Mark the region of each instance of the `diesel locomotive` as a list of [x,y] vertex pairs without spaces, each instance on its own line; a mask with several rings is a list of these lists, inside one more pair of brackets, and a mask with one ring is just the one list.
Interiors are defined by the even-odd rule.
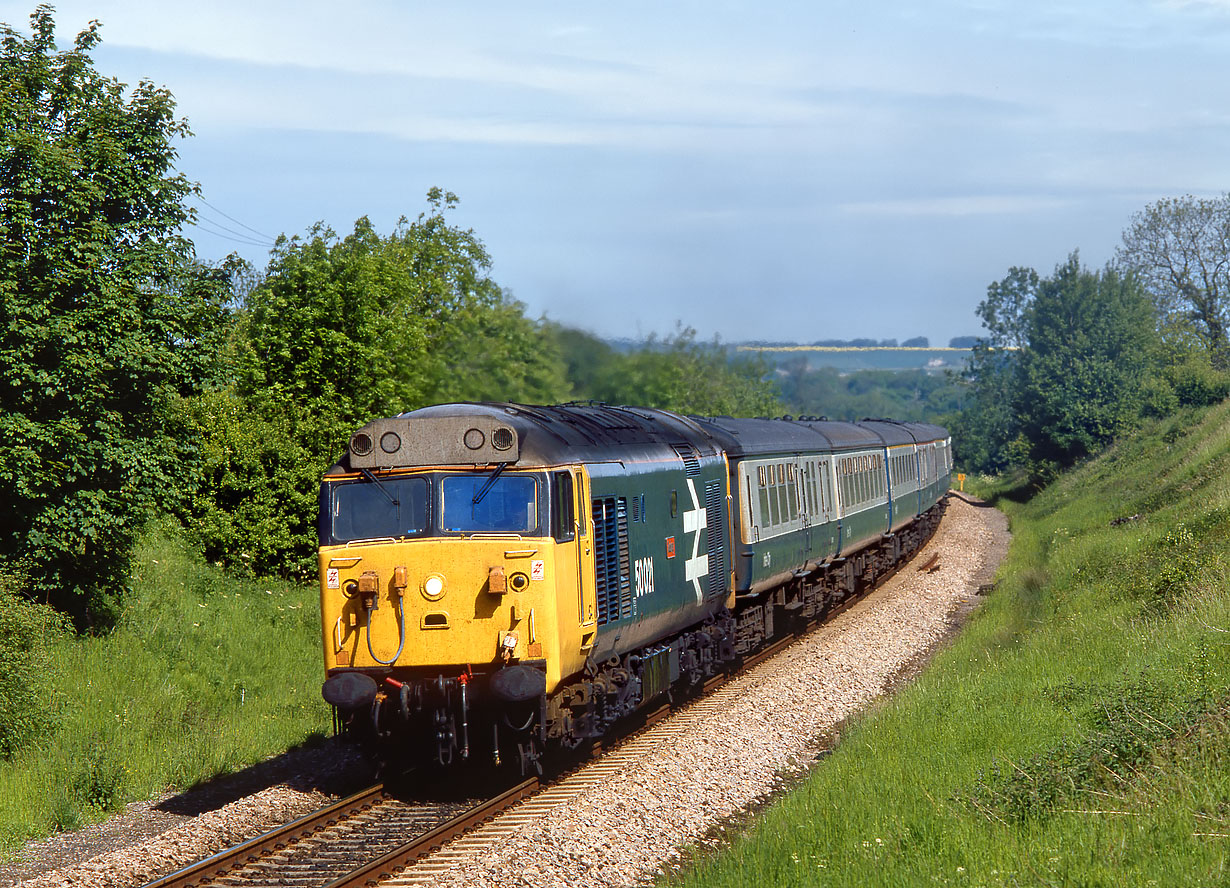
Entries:
[[950,438],[943,428],[923,423],[689,417],[661,410],[588,404],[554,406],[474,403],[439,405],[368,423],[351,436],[347,450],[322,480],[319,559],[325,696],[339,730],[386,749],[385,757],[450,764],[481,757],[534,770],[551,747],[572,748],[602,736],[617,721],[649,703],[686,693],[774,638],[795,631],[891,571],[925,542],[940,521],[951,472]]

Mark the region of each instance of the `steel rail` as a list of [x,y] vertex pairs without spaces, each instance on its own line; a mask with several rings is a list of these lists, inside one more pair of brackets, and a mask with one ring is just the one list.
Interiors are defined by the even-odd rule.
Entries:
[[[242,865],[250,863],[365,810],[390,797],[381,782],[336,803],[150,883],[142,888],[198,888]],[[538,793],[544,785],[534,776],[456,816],[325,885],[325,888],[353,888],[377,885],[383,880],[392,878],[415,861],[441,849],[448,842],[489,821],[521,801]],[[666,701],[627,726],[628,731],[593,742],[588,760],[592,761],[704,697],[752,667],[770,659],[866,597],[913,560],[911,556],[876,578],[873,584],[846,599],[822,615],[807,622],[795,632],[742,659],[734,668],[717,673],[704,682],[699,692],[677,702]],[[915,551],[920,551],[931,538],[930,534]]]
[[446,843],[496,816],[522,800],[537,793],[541,787],[540,780],[536,777],[525,781],[494,797],[460,814],[443,824],[328,884],[325,888],[355,888],[359,886],[376,885],[382,880],[391,878],[414,861],[438,850]]
[[389,797],[383,783],[379,783],[328,806],[263,834],[147,884],[143,888],[193,888],[204,885],[238,867],[285,848],[289,845],[364,810]]

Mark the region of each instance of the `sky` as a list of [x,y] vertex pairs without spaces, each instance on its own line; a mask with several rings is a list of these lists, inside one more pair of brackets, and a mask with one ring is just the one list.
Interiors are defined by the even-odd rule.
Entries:
[[[989,284],[1019,265],[1047,274],[1076,250],[1092,269],[1110,261],[1133,214],[1166,197],[1220,195],[1230,188],[1230,0],[932,0],[928,2],[692,2],[389,2],[63,0],[56,4],[57,39],[63,47],[93,18],[102,22],[97,69],[132,85],[143,79],[168,88],[195,135],[179,143],[179,169],[200,184],[199,224],[190,232],[200,258],[214,262],[234,251],[263,269],[274,237],[304,233],[317,221],[344,235],[364,215],[383,233],[426,210],[426,190],[439,185],[461,198],[450,220],[474,231],[492,256],[492,278],[538,316],[613,338],[671,334],[679,324],[724,341],[927,337],[934,346],[981,331],[975,311]],[[34,1],[0,0],[0,20],[27,34]]]

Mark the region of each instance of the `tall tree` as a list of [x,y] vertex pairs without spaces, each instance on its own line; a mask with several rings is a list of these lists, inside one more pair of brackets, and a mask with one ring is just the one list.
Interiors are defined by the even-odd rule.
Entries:
[[490,258],[475,232],[452,225],[444,215],[458,203],[455,195],[434,187],[428,194],[428,209],[411,222],[403,217],[393,234],[381,236],[367,218],[358,219],[352,233],[342,238],[323,225],[314,226],[304,238],[279,238],[262,281],[247,295],[239,334],[236,392],[208,394],[192,403],[185,420],[206,438],[198,494],[184,515],[211,559],[254,572],[305,575],[314,570],[315,504],[320,477],[341,451],[353,428],[367,421],[440,401],[485,400],[552,402],[567,397],[569,389],[555,339],[489,277]]
[[969,397],[965,407],[953,423],[957,457],[969,468],[987,471],[1000,471],[1008,467],[1018,455],[1020,448],[1012,446],[1021,433],[1020,418],[1014,403],[1018,389],[1021,355],[1029,340],[1029,313],[1038,292],[1040,280],[1036,270],[1024,267],[1011,267],[1005,279],[988,285],[986,297],[976,309],[988,335],[977,340],[961,376],[969,385]]
[[1116,256],[1116,262],[1122,270],[1135,272],[1151,295],[1168,332],[1179,336],[1192,335],[1208,350],[1215,365],[1224,368],[1230,367],[1230,342],[1227,337],[1230,320],[1230,193],[1217,198],[1206,199],[1190,196],[1159,200],[1134,216]]
[[412,222],[403,217],[394,233],[382,238],[366,217],[357,221],[352,234],[340,239],[327,227],[316,225],[305,239],[279,239],[263,281],[247,299],[246,355],[241,360],[240,391],[254,401],[295,405],[314,415],[335,417],[345,435],[355,423],[445,398],[497,397],[509,400],[549,401],[566,395],[563,368],[552,340],[523,314],[523,306],[512,299],[489,277],[490,257],[473,231],[450,225],[444,214],[458,203],[455,195],[434,187],[428,194],[429,209]]
[[1020,381],[1014,402],[1035,466],[1065,466],[1102,448],[1138,419],[1142,411],[1145,383],[1156,367],[1159,347],[1151,302],[1137,281],[1110,268],[1098,273],[1082,267],[1076,252],[1048,278],[1042,280],[1028,313],[1028,348],[1022,351]]
[[168,400],[193,389],[206,370],[222,311],[218,276],[195,265],[191,245],[179,232],[190,213],[183,204],[193,185],[173,169],[175,140],[188,134],[187,122],[175,117],[172,94],[145,81],[133,89],[96,71],[89,53],[99,42],[99,22],[92,22],[66,51],[56,52],[52,8],[40,5],[31,17],[31,37],[0,24],[0,369],[0,490],[0,558],[20,563],[36,595],[73,614],[79,626],[103,626],[113,617],[128,576],[128,561],[137,531],[159,492],[174,488],[175,445],[166,430]]

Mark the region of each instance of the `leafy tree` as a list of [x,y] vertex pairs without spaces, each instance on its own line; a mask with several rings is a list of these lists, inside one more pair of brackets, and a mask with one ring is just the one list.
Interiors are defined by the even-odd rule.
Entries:
[[1030,316],[1029,311],[1038,292],[1040,280],[1036,271],[1031,268],[1011,267],[1005,279],[988,285],[987,298],[975,309],[988,333],[984,343],[987,347],[1005,349],[1020,349],[1028,344]]
[[305,442],[330,437],[312,426],[312,416],[292,408],[283,413],[257,410],[231,391],[214,391],[183,401],[180,419],[185,429],[202,442],[197,457],[191,464],[194,495],[181,505],[178,513],[208,559],[240,573],[252,575],[283,575],[306,579],[315,572],[316,512],[319,480],[335,454],[322,455],[309,449]]
[[1030,444],[1030,455],[1037,467],[1065,466],[1098,451],[1140,418],[1147,383],[1156,370],[1159,345],[1151,302],[1138,282],[1110,268],[1100,273],[1083,268],[1076,252],[1048,278],[1041,281],[1027,313],[1028,346],[1021,354],[1020,383],[1014,403],[1020,417],[1020,428]]
[[[547,326],[555,342],[565,366],[565,374],[572,388],[572,398],[599,400],[599,393],[611,378],[623,357],[611,344],[587,332],[549,322]],[[617,397],[612,400],[621,403],[632,403],[625,398]]]
[[1230,321],[1230,193],[1214,199],[1202,199],[1191,196],[1158,201],[1134,216],[1116,256],[1117,265],[1125,271],[1135,272],[1153,298],[1168,334],[1179,339],[1193,337],[1210,352],[1215,366],[1225,369],[1230,366],[1230,343],[1227,338],[1227,326]]
[[72,614],[79,627],[102,627],[114,618],[128,575],[128,564],[135,536],[159,495],[177,490],[177,462],[182,452],[169,433],[167,407],[176,397],[192,392],[210,372],[223,317],[220,274],[195,265],[191,245],[178,232],[190,215],[183,202],[194,186],[173,170],[175,140],[189,133],[185,121],[175,118],[172,94],[145,81],[133,89],[96,72],[89,52],[99,43],[99,23],[92,22],[66,51],[56,52],[52,8],[40,5],[32,16],[30,38],[0,24],[0,368],[0,434],[7,444],[0,453],[0,557],[21,565],[34,595]]
[[1021,449],[1008,446],[1022,434],[1016,404],[1019,381],[1019,367],[1022,350],[1028,343],[1030,310],[1039,289],[1039,277],[1033,269],[1013,266],[1005,278],[988,286],[986,298],[978,305],[977,312],[988,335],[975,341],[968,363],[960,375],[969,385],[969,394],[964,409],[953,418],[952,429],[957,457],[968,468],[985,471],[1000,471],[1008,467],[1015,453]]
[[[1160,370],[1161,349],[1152,303],[1137,279],[1112,268],[1097,273],[1082,267],[1075,252],[1046,279],[1029,268],[1012,268],[1006,278],[989,286],[987,297],[977,309],[989,334],[976,345],[963,376],[970,388],[964,408],[952,423],[958,458],[971,470],[996,471],[1021,465],[1038,478],[1099,450],[1146,413],[1166,412],[1177,401],[1172,385]],[[1191,384],[1193,391],[1214,383],[1198,374]]]
[[490,256],[474,233],[449,224],[444,213],[456,205],[457,196],[434,187],[428,194],[429,209],[412,222],[402,218],[393,234],[383,238],[366,217],[356,221],[353,233],[342,239],[324,225],[314,226],[304,238],[279,238],[262,280],[247,293],[238,332],[235,392],[201,398],[189,406],[185,421],[204,437],[199,492],[183,515],[211,559],[254,572],[306,575],[311,572],[316,493],[321,475],[337,457],[353,429],[375,417],[391,415],[441,401],[466,400],[557,401],[570,392],[555,340],[489,277]]
[[428,194],[429,210],[410,223],[403,217],[393,235],[381,237],[366,217],[357,221],[352,235],[340,239],[329,229],[317,224],[305,240],[279,238],[263,281],[248,298],[244,350],[240,359],[240,393],[251,400],[276,405],[295,404],[313,415],[334,417],[344,433],[356,423],[444,398],[500,397],[510,400],[553,400],[568,392],[560,362],[549,339],[487,274],[491,259],[474,233],[448,224],[443,211],[456,206],[457,196],[434,187]]

